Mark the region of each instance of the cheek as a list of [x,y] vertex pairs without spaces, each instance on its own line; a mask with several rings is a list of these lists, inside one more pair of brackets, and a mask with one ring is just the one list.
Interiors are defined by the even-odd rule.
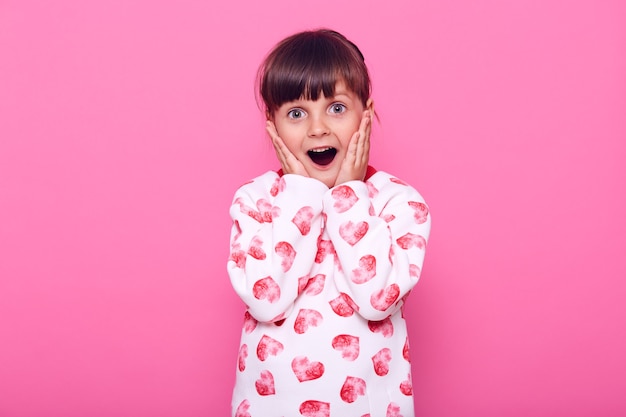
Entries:
[[299,148],[301,144],[300,135],[297,128],[294,128],[294,126],[280,126],[282,127],[277,126],[277,132],[279,136],[282,140],[287,148],[293,153],[295,151]]

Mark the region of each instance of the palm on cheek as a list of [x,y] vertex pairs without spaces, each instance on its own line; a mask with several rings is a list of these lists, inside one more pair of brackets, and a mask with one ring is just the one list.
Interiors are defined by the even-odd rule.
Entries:
[[272,121],[268,120],[266,123],[266,129],[270,137],[282,169],[285,174],[295,174],[309,177],[308,173],[301,162],[292,154],[278,134],[275,125]]
[[349,143],[345,158],[341,166],[335,185],[339,185],[348,181],[355,180],[364,180],[369,160],[370,137],[371,129],[371,115],[370,111],[366,111],[363,115],[358,131],[353,134]]

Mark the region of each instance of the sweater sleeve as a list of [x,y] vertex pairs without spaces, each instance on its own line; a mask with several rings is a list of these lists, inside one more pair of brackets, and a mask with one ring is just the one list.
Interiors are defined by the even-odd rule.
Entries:
[[308,281],[308,274],[314,262],[321,226],[322,195],[329,189],[322,183],[313,179],[297,175],[285,175],[281,177],[270,171],[236,190],[230,210],[230,214],[233,221],[230,244],[230,254],[227,266],[232,286],[246,305],[250,314],[259,321],[278,321],[290,314],[299,291],[299,283]]
[[335,281],[339,291],[350,297],[359,314],[369,320],[382,320],[400,309],[405,298],[418,281],[424,259],[426,243],[430,232],[430,213],[422,197],[415,189],[385,173],[379,172],[367,182],[353,181],[334,187],[326,193],[323,200],[327,231],[332,241],[342,273]]

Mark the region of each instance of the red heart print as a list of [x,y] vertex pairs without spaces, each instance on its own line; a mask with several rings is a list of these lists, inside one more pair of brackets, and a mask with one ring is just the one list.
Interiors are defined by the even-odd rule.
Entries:
[[245,203],[242,198],[238,197],[240,198],[235,199],[233,203],[234,204],[239,204],[240,208],[240,210],[242,213],[247,215],[255,220],[260,223],[263,223],[264,221],[262,216],[258,211],[247,205]]
[[258,322],[247,310],[244,315],[244,324],[243,329],[246,334],[250,334],[257,326]]
[[412,247],[416,247],[420,249],[424,249],[426,245],[426,240],[422,236],[408,232],[404,235],[395,240],[401,248],[406,250]]
[[298,278],[298,295],[301,295],[302,293],[306,288],[308,284],[310,277],[309,275],[305,275],[305,276]]
[[379,192],[377,188],[369,181],[366,181],[366,185],[368,190],[368,195],[370,199],[372,199],[377,196]]
[[323,317],[318,311],[310,309],[300,309],[295,320],[294,325],[294,329],[297,334],[303,334],[308,330],[309,326],[316,327],[323,322]]
[[302,382],[318,379],[323,375],[324,371],[324,365],[320,362],[311,362],[307,357],[303,356],[299,356],[294,358],[291,365],[294,373],[299,381]]
[[410,357],[409,340],[407,335],[403,349],[403,357],[406,361],[410,363]]
[[417,279],[419,279],[419,278],[421,274],[421,270],[418,265],[410,264],[409,267],[409,273],[410,277]]
[[270,194],[274,197],[280,192],[284,191],[286,187],[286,185],[285,181],[283,177],[279,177],[277,178],[276,178],[270,190]]
[[408,203],[411,208],[415,211],[414,216],[416,223],[419,224],[426,222],[429,212],[428,208],[424,203],[420,202],[409,201]]
[[258,260],[264,260],[266,257],[266,253],[263,251],[262,246],[263,242],[261,238],[258,236],[254,236],[251,240],[249,249],[248,250],[248,254],[254,258]]
[[229,260],[235,262],[236,266],[239,268],[243,268],[245,267],[246,259],[246,255],[244,251],[242,250],[233,248],[230,255]]
[[323,274],[318,274],[313,277],[309,279],[306,286],[304,291],[307,295],[314,296],[320,294],[323,290],[325,284],[325,280],[326,276]]
[[309,206],[305,206],[300,208],[292,220],[292,221],[296,226],[299,230],[302,235],[305,236],[310,232],[312,223],[312,219],[314,218],[314,213],[313,209]]
[[388,317],[380,321],[368,321],[368,326],[371,332],[378,333],[382,334],[384,338],[388,338],[392,336],[394,332],[394,328],[392,323],[389,317]]
[[257,346],[257,356],[259,360],[264,361],[270,356],[276,356],[282,352],[284,348],[282,343],[266,335],[263,335]]
[[253,285],[253,293],[254,297],[260,300],[265,299],[271,303],[275,302],[279,299],[281,294],[279,285],[269,276],[259,280]]
[[381,216],[381,218],[387,223],[389,223],[395,219],[395,215],[391,214],[386,214]]
[[348,403],[352,403],[356,401],[358,397],[365,395],[366,391],[366,384],[364,380],[360,378],[356,377],[348,376],[345,381],[340,391],[340,395],[343,401]]
[[353,223],[351,220],[347,222],[342,224],[339,228],[339,233],[343,240],[352,246],[359,242],[366,234],[368,230],[369,226],[367,222],[361,221],[357,223]]
[[243,372],[245,370],[246,366],[246,360],[248,356],[248,347],[246,344],[242,344],[239,351],[238,360],[238,367],[239,371]]
[[250,407],[249,401],[247,400],[243,400],[239,405],[235,413],[235,417],[251,417],[251,415],[247,412]]
[[354,336],[352,335],[342,334],[333,338],[332,343],[332,347],[336,350],[341,352],[343,358],[349,361],[353,361],[356,360],[360,352],[359,337]]
[[314,400],[309,400],[304,402],[300,405],[299,410],[300,414],[305,417],[330,417],[330,403],[323,402]]
[[412,383],[411,376],[412,375],[408,374],[407,380],[402,381],[400,385],[400,390],[403,394],[407,396],[411,396],[413,394],[412,387]]
[[388,374],[389,370],[389,363],[392,359],[391,350],[387,348],[383,348],[372,357],[373,364],[375,373],[380,376],[384,376]]
[[280,208],[274,206],[268,201],[262,198],[258,200],[256,204],[259,212],[264,222],[271,223],[274,217],[278,217],[280,214]]
[[255,380],[255,386],[258,394],[262,396],[273,395],[275,394],[275,388],[274,379],[272,373],[268,370],[263,370],[260,375],[260,379]]
[[366,255],[361,257],[359,261],[359,267],[353,270],[352,273],[351,279],[354,283],[358,284],[362,284],[372,279],[376,274],[376,258],[372,255]]
[[291,267],[296,256],[296,252],[293,248],[291,244],[285,241],[281,241],[283,242],[278,242],[275,248],[276,253],[282,258],[281,265],[283,272],[287,272]]
[[403,417],[400,413],[400,407],[396,404],[392,402],[388,405],[386,413],[386,417]]
[[342,317],[347,317],[352,316],[355,310],[353,309],[342,295],[340,295],[329,302],[332,309],[336,314]]
[[315,263],[322,263],[328,254],[329,255],[336,256],[336,252],[334,246],[330,240],[324,240],[320,237],[318,240],[318,248],[315,259]]
[[390,178],[390,181],[397,184],[407,186],[409,185],[405,182],[397,178],[392,178],[394,177]]
[[388,309],[392,304],[396,302],[399,297],[400,290],[398,285],[394,283],[390,285],[383,289],[378,290],[373,293],[370,298],[370,303],[376,310],[380,311],[384,311]]
[[358,200],[358,198],[352,188],[345,185],[341,185],[333,189],[331,193],[332,198],[335,200],[333,204],[334,209],[339,213],[343,213],[353,207]]

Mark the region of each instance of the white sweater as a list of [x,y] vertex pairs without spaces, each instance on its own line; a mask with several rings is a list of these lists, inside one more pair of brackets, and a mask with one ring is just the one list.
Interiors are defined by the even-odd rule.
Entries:
[[412,187],[384,172],[378,171],[365,181],[352,181],[329,189],[321,181],[297,175],[279,175],[271,170],[246,184],[236,191],[230,211],[233,222],[228,270],[232,285],[247,307],[242,334],[232,406],[232,417],[414,417],[408,337],[402,309],[406,297],[419,279],[430,229],[430,214],[420,194]]

